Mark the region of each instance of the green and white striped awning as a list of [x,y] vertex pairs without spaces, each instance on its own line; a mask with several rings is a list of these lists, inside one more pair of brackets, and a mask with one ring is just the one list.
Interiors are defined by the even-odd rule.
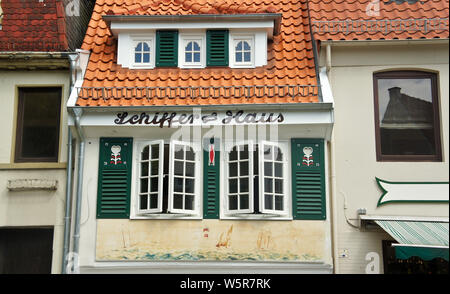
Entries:
[[377,224],[393,237],[399,244],[392,244],[395,248],[397,258],[406,259],[412,256],[418,256],[425,260],[429,260],[438,257],[449,260],[449,222],[421,221],[386,220],[374,220]]

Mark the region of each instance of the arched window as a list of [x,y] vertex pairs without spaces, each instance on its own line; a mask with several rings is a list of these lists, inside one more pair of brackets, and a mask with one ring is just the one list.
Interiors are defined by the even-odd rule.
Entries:
[[150,45],[146,42],[138,42],[135,48],[135,63],[138,64],[149,64],[150,62]]
[[437,81],[437,75],[429,72],[415,71],[388,71],[374,74],[375,118],[377,161],[441,161],[440,126]]
[[235,47],[235,62],[238,63],[250,63],[251,61],[251,50],[252,50],[249,42],[247,41],[238,41]]
[[199,43],[195,41],[189,41],[185,47],[185,62],[188,63],[200,63],[201,59],[200,57],[201,51],[201,49]]

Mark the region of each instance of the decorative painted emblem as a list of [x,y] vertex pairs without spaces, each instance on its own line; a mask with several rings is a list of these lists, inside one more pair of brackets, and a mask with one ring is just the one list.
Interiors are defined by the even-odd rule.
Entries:
[[313,149],[312,147],[304,147],[303,150],[303,160],[302,164],[308,166],[310,166],[314,164],[313,155],[312,157]]
[[121,153],[120,155],[121,147],[117,145],[113,145],[111,148],[111,156],[110,163],[116,165],[120,163],[122,163],[121,158]]
[[210,141],[209,150],[209,161],[208,166],[214,166],[215,164],[215,156],[214,143],[214,139],[213,137]]

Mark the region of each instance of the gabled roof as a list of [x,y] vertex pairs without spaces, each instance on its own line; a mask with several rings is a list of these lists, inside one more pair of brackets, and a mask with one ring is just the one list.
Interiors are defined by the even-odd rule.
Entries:
[[[87,68],[83,85],[76,103],[79,106],[121,106],[234,104],[299,103],[318,102],[318,91],[306,0],[183,0],[97,0],[82,48],[92,52]],[[101,15],[152,15],[257,14],[260,13],[282,13],[280,32],[268,45],[268,62],[266,66],[249,69],[238,69],[214,67],[201,69],[160,68],[150,69],[126,69],[117,64],[117,42]],[[173,90],[173,95],[165,95],[163,91]],[[126,91],[125,87],[133,88]]]
[[65,32],[65,23],[64,8],[62,2],[58,0],[48,0],[44,1],[32,0],[25,1],[21,0],[1,0],[1,6],[3,11],[2,28],[0,31],[0,51],[43,51],[50,52],[67,50],[68,46]]
[[311,17],[312,29],[317,40],[365,40],[418,39],[449,38],[449,0],[443,0],[331,0],[309,0],[309,6]]

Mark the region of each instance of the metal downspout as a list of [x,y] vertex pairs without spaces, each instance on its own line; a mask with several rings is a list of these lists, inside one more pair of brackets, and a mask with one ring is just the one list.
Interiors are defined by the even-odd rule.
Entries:
[[[73,146],[72,141],[73,139],[71,130],[68,125],[67,158],[66,188],[65,206],[64,227],[63,254],[62,259],[62,266],[61,273],[66,274],[67,256],[69,252],[70,244],[71,215],[71,210],[72,178],[72,168],[73,170],[72,162]],[[78,59],[78,54],[70,54],[68,57],[70,61],[70,71],[71,75],[70,80],[70,88],[69,93],[71,93],[74,88],[76,77],[76,62]]]
[[76,108],[72,110],[74,115],[75,126],[79,139],[78,165],[77,174],[76,198],[75,217],[73,240],[73,255],[74,259],[73,265],[78,267],[79,240],[80,238],[80,227],[81,207],[82,199],[83,177],[83,172],[85,152],[85,137],[80,122],[82,114],[82,109]]

